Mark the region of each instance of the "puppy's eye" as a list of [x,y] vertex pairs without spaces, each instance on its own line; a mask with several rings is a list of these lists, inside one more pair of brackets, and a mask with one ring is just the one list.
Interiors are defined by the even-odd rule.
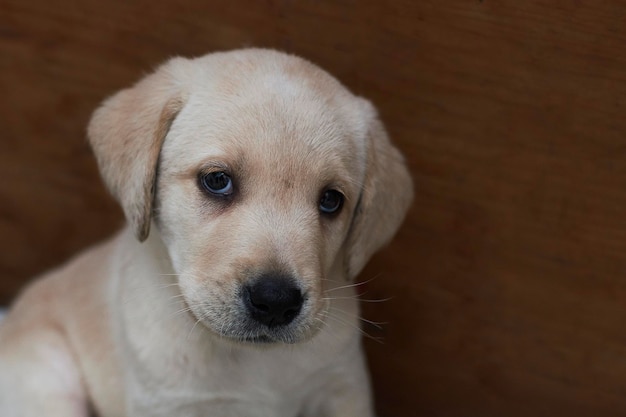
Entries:
[[202,188],[212,194],[219,196],[228,196],[232,194],[234,189],[232,180],[229,175],[222,171],[217,171],[215,172],[203,173],[199,175],[199,181]]
[[330,189],[325,191],[322,195],[319,204],[319,208],[322,213],[329,214],[334,214],[338,212],[341,208],[344,200],[344,196],[339,191]]

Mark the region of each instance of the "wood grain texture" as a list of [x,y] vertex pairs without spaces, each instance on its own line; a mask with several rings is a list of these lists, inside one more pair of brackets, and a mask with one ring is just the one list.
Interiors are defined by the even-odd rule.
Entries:
[[270,46],[301,54],[332,72],[353,90],[374,100],[393,138],[407,156],[416,184],[416,202],[397,239],[363,272],[365,299],[394,298],[384,303],[363,303],[367,320],[388,322],[381,331],[366,325],[368,334],[384,337],[384,345],[366,339],[381,416],[626,416],[626,185],[626,4],[618,0],[578,1],[405,1],[347,0],[217,1],[183,0],[178,2],[69,0],[0,0],[0,298],[7,302],[30,277],[62,261],[86,245],[110,234],[122,222],[120,211],[104,192],[83,135],[88,118],[100,99],[129,84],[170,55],[193,55],[245,46]]

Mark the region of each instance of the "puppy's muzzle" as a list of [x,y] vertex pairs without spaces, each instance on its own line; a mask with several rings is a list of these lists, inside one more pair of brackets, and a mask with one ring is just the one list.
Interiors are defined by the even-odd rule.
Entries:
[[257,322],[263,325],[271,328],[276,327],[285,326],[292,322],[300,313],[304,300],[302,292],[292,279],[281,275],[266,274],[259,277],[249,284],[245,286],[242,294],[247,311],[250,317]]

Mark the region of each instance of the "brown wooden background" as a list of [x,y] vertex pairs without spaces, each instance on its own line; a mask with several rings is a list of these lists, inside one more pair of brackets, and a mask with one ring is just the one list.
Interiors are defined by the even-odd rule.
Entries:
[[110,234],[121,222],[120,212],[103,190],[83,134],[90,113],[104,96],[124,87],[170,55],[200,55],[212,50],[251,46],[270,46],[301,54],[331,71],[355,91],[375,101],[395,140],[408,157],[416,185],[416,203],[396,242],[373,262],[361,278],[379,277],[367,285],[369,298],[395,297],[389,302],[364,305],[366,318],[389,322],[383,332],[367,329],[386,343],[367,342],[380,412],[384,416],[624,416],[626,411],[626,2],[618,0],[478,0],[426,1],[328,0],[204,1],[0,0],[0,299],[6,303],[32,275],[54,265],[90,243]]

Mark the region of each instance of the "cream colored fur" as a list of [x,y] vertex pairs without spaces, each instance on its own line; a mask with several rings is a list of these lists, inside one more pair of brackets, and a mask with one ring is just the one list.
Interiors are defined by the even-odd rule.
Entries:
[[[353,95],[323,70],[300,58],[268,50],[253,49],[211,54],[197,59],[174,58],[134,86],[111,97],[94,113],[88,133],[105,182],[124,210],[129,226],[115,237],[33,283],[16,302],[0,327],[0,417],[83,417],[93,410],[103,417],[262,417],[328,416],[365,417],[374,415],[360,339],[358,303],[352,282],[374,252],[389,241],[398,228],[412,199],[412,184],[401,155],[389,141],[371,103]],[[285,328],[250,330],[240,299],[241,286],[267,269],[285,271],[295,277],[307,298],[297,318]],[[236,193],[227,203],[203,192],[198,185],[198,172],[226,169],[235,181]],[[320,194],[329,187],[345,194],[345,204],[337,216],[323,216],[318,209]],[[261,344],[245,341],[260,335],[274,342]]]

